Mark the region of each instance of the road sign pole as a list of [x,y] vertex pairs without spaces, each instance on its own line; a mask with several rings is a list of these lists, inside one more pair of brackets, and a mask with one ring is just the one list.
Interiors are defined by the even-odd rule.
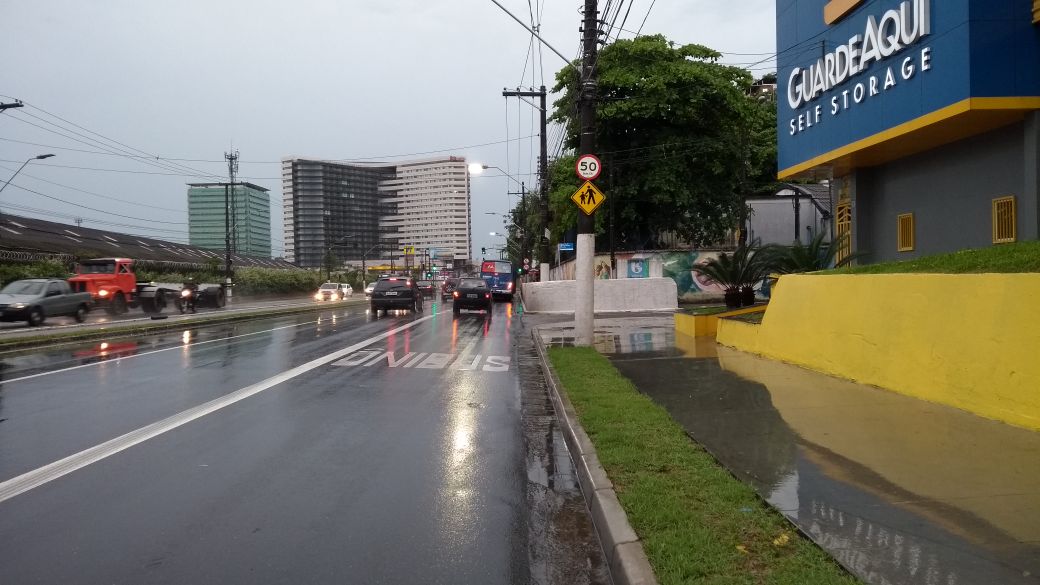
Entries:
[[[592,346],[593,340],[595,304],[594,287],[595,219],[592,213],[578,213],[575,272],[575,346]],[[580,76],[579,99],[580,135],[579,153],[584,156],[595,152],[595,129],[597,78],[595,70],[598,35],[598,11],[597,0],[584,0],[583,47]]]

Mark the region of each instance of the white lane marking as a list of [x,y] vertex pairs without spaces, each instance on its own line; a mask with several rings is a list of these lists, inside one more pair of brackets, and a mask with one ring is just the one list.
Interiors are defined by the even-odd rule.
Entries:
[[221,397],[174,415],[16,477],[0,483],[0,503],[82,468],[205,416],[355,352],[367,346],[433,318],[431,314],[348,347],[316,359]]
[[141,357],[158,353],[200,345],[241,338],[279,330],[317,323],[319,321],[309,321],[245,334],[228,337],[184,344],[183,343],[167,348],[149,351],[75,366],[4,380],[0,380],[0,385],[6,384],[58,373],[129,359],[137,357]]

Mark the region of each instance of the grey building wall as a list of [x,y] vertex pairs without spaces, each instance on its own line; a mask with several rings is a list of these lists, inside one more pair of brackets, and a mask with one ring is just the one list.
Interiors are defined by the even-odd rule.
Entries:
[[[1036,188],[1028,185],[1027,165],[1036,175],[1037,155],[1027,145],[1037,143],[1037,121],[1034,113],[1025,123],[1021,122],[884,165],[858,170],[854,177],[853,227],[856,251],[862,254],[861,263],[912,259],[920,256],[992,245],[992,199],[1015,194],[1018,210],[1018,240],[1036,240],[1038,233]],[[897,252],[897,215],[914,212],[915,230],[915,250],[908,252]]]
[[[748,219],[749,235],[752,240],[757,239],[763,244],[791,245],[795,240],[795,218],[793,197],[783,197],[757,198],[746,200],[752,211]],[[798,229],[802,243],[808,243],[819,231],[829,237],[831,220],[824,218],[819,208],[811,202],[803,195],[799,200],[799,214]],[[825,210],[829,204],[827,200],[818,202]]]

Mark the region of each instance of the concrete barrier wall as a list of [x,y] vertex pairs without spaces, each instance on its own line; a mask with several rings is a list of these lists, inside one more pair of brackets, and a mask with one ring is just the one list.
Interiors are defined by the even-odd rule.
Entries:
[[[669,278],[642,278],[634,279],[596,280],[594,286],[595,310],[601,312],[665,311],[677,309],[677,290],[675,281]],[[523,283],[523,296],[525,309],[530,312],[571,313],[575,310],[576,295],[575,280]]]
[[1040,274],[983,274],[975,275],[895,274],[887,275],[793,275],[780,278],[761,326],[725,321],[719,323],[718,343],[957,408],[1024,427],[1040,431],[1040,303],[1035,295],[1040,288]]

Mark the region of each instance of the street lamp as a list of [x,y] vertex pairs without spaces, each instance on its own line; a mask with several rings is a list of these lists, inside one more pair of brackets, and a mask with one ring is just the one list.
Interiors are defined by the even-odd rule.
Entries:
[[333,248],[342,245],[345,240],[349,239],[354,237],[351,233],[340,238],[336,241],[327,246],[326,251],[325,260],[327,265],[328,275],[328,281],[331,281],[332,263],[329,261]]
[[0,186],[0,192],[2,192],[7,186],[21,171],[27,164],[33,160],[41,160],[49,158],[55,156],[54,154],[43,154],[31,158],[25,161],[11,177],[6,181],[2,188]]
[[382,246],[382,243],[377,243],[363,253],[362,258],[362,278],[363,290],[367,285],[367,255],[377,248]]
[[493,165],[488,165],[480,163],[471,163],[468,167],[470,174],[478,175],[483,173],[483,171],[492,168],[496,169],[503,173],[503,175],[514,181],[518,185],[522,185],[522,182],[500,167]]

